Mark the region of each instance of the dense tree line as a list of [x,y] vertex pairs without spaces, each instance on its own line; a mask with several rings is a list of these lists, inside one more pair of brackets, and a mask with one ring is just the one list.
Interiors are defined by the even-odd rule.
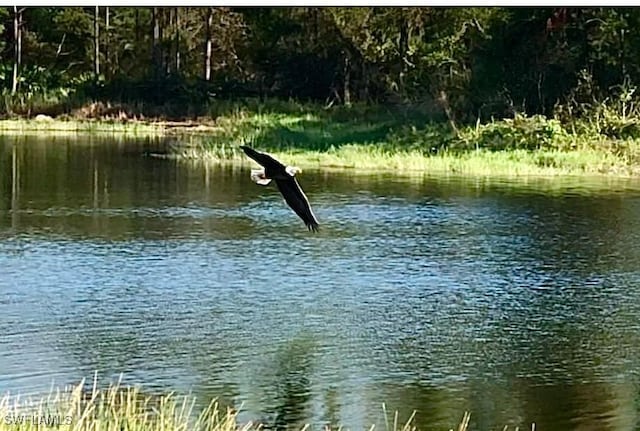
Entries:
[[561,104],[572,107],[571,115],[579,114],[581,106],[616,92],[629,92],[640,79],[640,8],[460,8],[404,7],[320,8],[306,7],[284,8],[175,7],[130,8],[100,7],[12,7],[0,9],[1,52],[0,83],[4,95],[56,92],[66,95],[82,92],[89,97],[125,102],[159,103],[168,100],[202,103],[221,98],[252,96],[290,98],[345,105],[358,102],[421,103],[436,107],[456,123],[520,112],[551,114]]

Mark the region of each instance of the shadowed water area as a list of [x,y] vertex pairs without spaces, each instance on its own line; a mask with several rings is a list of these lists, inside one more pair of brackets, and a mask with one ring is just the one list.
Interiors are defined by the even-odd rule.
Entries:
[[0,393],[47,394],[50,388],[92,378],[95,369],[105,384],[124,373],[124,383],[140,385],[146,393],[192,393],[204,405],[213,397],[242,409],[241,420],[261,420],[278,427],[311,422],[316,427],[331,422],[362,430],[374,422],[384,429],[382,403],[405,419],[416,409],[416,425],[422,430],[447,430],[455,426],[466,409],[472,413],[471,429],[501,429],[505,425],[548,430],[634,430],[640,426],[640,182],[632,180],[500,180],[361,175],[345,172],[305,172],[299,177],[321,224],[320,234],[310,234],[273,187],[259,187],[249,180],[249,167],[225,168],[188,164],[142,156],[161,143],[92,137],[70,138],[4,137],[0,139]]

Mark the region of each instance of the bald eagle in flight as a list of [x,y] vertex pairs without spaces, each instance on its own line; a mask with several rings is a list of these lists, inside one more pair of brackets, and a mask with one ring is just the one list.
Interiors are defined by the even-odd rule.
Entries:
[[301,172],[301,169],[291,166],[286,166],[267,154],[259,152],[247,146],[240,146],[246,155],[262,166],[264,168],[257,170],[251,170],[251,178],[255,183],[265,186],[274,180],[278,189],[283,196],[286,202],[303,221],[310,231],[317,232],[319,225],[317,219],[313,213],[308,200],[295,177],[296,174]]

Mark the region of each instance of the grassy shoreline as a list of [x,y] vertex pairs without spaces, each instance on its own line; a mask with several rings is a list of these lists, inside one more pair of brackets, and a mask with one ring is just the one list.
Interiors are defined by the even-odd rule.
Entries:
[[[18,429],[25,431],[38,431],[49,428],[61,430],[90,431],[119,431],[126,430],[149,431],[256,431],[270,428],[269,424],[253,421],[243,423],[239,421],[239,411],[231,406],[222,406],[218,400],[214,399],[202,409],[196,409],[196,397],[187,395],[179,396],[172,393],[153,395],[144,394],[138,386],[123,386],[120,381],[110,384],[105,388],[100,388],[95,378],[92,384],[84,381],[75,386],[63,389],[52,390],[48,396],[35,399],[16,397],[0,396],[0,431],[8,431]],[[397,411],[393,413],[387,411],[383,404],[382,411],[386,423],[371,426],[367,429],[384,429],[388,431],[416,431],[418,427],[414,426],[416,411],[409,418],[401,418]],[[456,429],[460,431],[465,431],[469,425],[470,414],[465,411]],[[309,423],[295,425],[291,424],[286,428],[306,430],[312,429]],[[338,424],[327,424],[324,429],[344,429]]]
[[183,128],[185,130],[191,129],[208,130],[206,126],[198,125],[192,125],[188,123],[173,125],[176,123],[156,121],[121,121],[105,119],[101,120],[66,120],[48,118],[43,120],[31,119],[20,119],[0,120],[0,134],[7,135],[17,135],[37,132],[57,134],[100,133],[127,134],[137,135],[147,137],[163,136],[173,129]]
[[[542,150],[531,152],[516,150],[500,152],[492,152],[484,150],[473,150],[462,153],[442,153],[435,155],[426,155],[418,151],[378,152],[365,148],[351,147],[329,152],[323,152],[311,150],[273,150],[258,146],[283,162],[309,170],[332,170],[347,171],[365,175],[373,173],[392,173],[398,175],[446,175],[513,178],[522,177],[589,177],[640,178],[640,166],[626,165],[607,154],[588,150],[567,152]],[[221,150],[215,148],[208,151],[188,150],[176,155],[160,156],[221,165],[233,164],[252,165],[239,150],[226,148],[221,156]]]
[[329,112],[303,106],[290,110],[248,109],[239,108],[222,113],[218,117],[184,121],[93,119],[57,119],[49,118],[0,120],[0,135],[42,134],[69,135],[89,133],[172,139],[171,152],[160,156],[216,164],[250,164],[237,147],[245,142],[271,154],[287,163],[306,169],[345,169],[356,172],[393,172],[400,175],[443,174],[478,176],[515,177],[599,176],[629,178],[640,177],[640,139],[614,139],[591,133],[568,133],[553,120],[536,117],[524,117],[462,128],[456,136],[444,123],[426,123],[421,113],[395,113],[378,109]]

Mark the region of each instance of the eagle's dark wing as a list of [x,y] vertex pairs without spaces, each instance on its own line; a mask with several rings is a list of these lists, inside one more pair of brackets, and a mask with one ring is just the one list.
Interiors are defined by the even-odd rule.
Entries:
[[315,232],[318,231],[319,224],[312,211],[308,200],[294,176],[289,179],[285,180],[277,180],[275,181],[278,188],[287,203],[304,222],[308,229]]
[[259,152],[250,147],[246,146],[240,146],[246,154],[248,156],[255,161],[261,165],[266,168],[277,169],[285,171],[285,166],[281,163],[272,157],[267,154]]

